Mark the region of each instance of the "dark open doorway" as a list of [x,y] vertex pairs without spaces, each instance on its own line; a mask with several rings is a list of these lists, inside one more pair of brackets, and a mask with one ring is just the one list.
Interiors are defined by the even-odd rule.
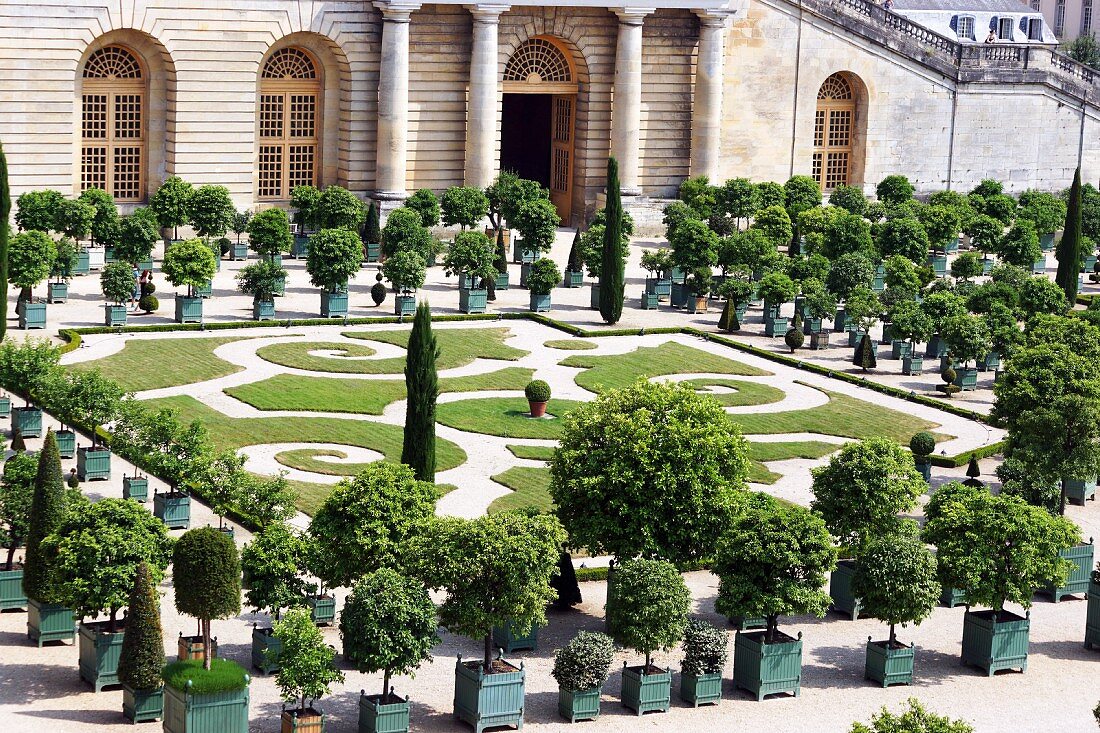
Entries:
[[547,94],[506,94],[503,97],[500,170],[515,171],[521,178],[535,180],[549,189],[551,178],[552,95]]

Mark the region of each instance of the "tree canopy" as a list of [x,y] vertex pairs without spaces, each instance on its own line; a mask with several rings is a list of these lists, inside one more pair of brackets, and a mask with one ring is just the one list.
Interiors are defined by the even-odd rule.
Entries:
[[616,567],[610,578],[614,588],[614,600],[607,605],[608,626],[613,629],[616,642],[645,654],[645,665],[648,672],[653,651],[670,649],[683,638],[691,602],[691,595],[682,576],[674,565],[665,561],[640,558],[626,561]]

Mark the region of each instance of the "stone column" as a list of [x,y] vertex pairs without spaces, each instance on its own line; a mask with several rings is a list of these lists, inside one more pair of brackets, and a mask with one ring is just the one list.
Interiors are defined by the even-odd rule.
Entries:
[[639,144],[642,83],[642,27],[645,16],[653,12],[653,8],[626,7],[613,10],[619,18],[617,45],[616,49],[611,128],[611,154],[617,159],[619,166],[621,193],[624,197],[640,195]]
[[407,161],[409,70],[409,28],[411,13],[420,8],[419,3],[396,2],[376,2],[375,6],[382,12],[383,20],[380,74],[378,88],[376,178],[376,196],[383,201],[403,200],[407,196],[406,185]]
[[468,103],[466,127],[465,168],[465,185],[484,189],[492,182],[496,174],[499,125],[498,112],[498,31],[500,14],[510,9],[508,5],[477,5],[467,6],[473,16]]
[[700,30],[692,116],[690,165],[690,176],[708,176],[712,183],[719,183],[719,167],[723,85],[724,77],[724,36],[729,16],[725,13],[706,11],[695,11],[700,19]]

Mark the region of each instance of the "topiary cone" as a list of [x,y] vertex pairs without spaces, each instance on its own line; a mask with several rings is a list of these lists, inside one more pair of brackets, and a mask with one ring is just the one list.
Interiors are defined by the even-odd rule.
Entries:
[[118,670],[119,681],[132,689],[144,691],[155,690],[161,686],[161,672],[164,662],[164,647],[158,597],[152,581],[148,564],[143,562],[138,565],[129,599],[124,636]]

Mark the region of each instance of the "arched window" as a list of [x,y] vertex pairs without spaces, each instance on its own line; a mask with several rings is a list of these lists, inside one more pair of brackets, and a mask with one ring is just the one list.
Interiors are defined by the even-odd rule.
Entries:
[[288,47],[275,52],[266,62],[261,73],[259,103],[259,152],[258,195],[259,199],[288,199],[294,186],[317,185],[317,172],[320,166],[320,122],[322,85],[319,66],[312,56],[300,48]]
[[561,83],[573,83],[573,78],[571,66],[567,57],[558,45],[543,37],[534,37],[523,43],[513,54],[507,63],[504,74],[504,82]]
[[849,185],[855,115],[855,95],[851,84],[844,74],[836,73],[827,78],[819,89],[816,109],[814,131],[813,175],[823,190],[828,191],[842,185]]
[[124,46],[112,45],[95,51],[87,60],[82,75],[81,112],[81,152],[80,189],[99,188],[109,192],[118,202],[138,202],[144,197],[147,76],[138,57]]

